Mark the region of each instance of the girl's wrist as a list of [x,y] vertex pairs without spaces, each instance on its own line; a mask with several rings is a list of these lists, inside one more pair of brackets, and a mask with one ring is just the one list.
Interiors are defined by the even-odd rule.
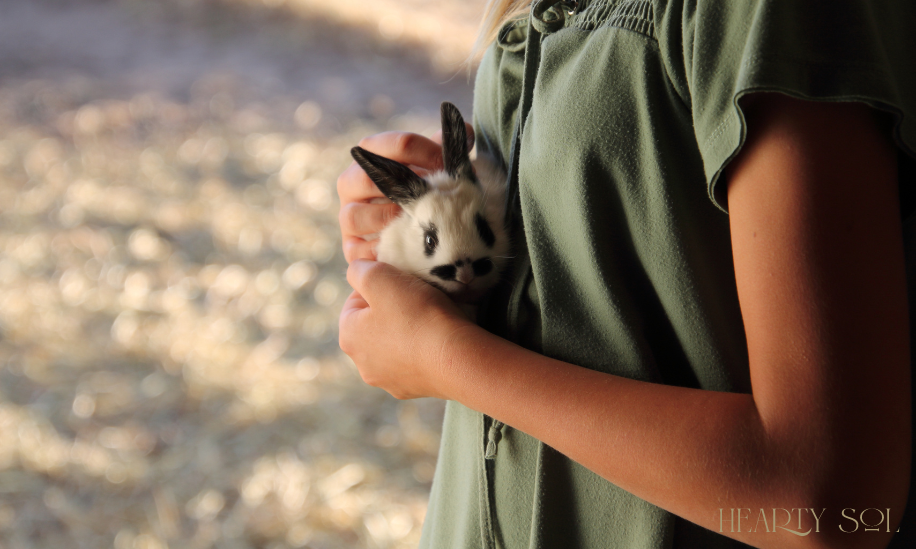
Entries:
[[474,377],[473,373],[468,370],[480,365],[469,356],[475,341],[480,343],[487,338],[490,334],[463,316],[447,316],[437,332],[433,363],[436,378],[433,385],[437,388],[435,397],[447,400],[460,400],[459,396],[462,388],[462,382]]

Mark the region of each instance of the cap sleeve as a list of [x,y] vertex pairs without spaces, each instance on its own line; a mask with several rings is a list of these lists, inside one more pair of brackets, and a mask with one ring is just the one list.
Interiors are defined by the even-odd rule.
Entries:
[[913,62],[916,57],[916,3],[911,0],[677,0],[660,2],[656,9],[656,25],[661,53],[673,86],[691,111],[697,142],[702,157],[710,198],[724,210],[724,192],[716,193],[716,183],[725,165],[738,153],[747,132],[738,102],[742,95],[760,91],[780,92],[802,99],[833,101],[861,101],[894,117],[893,136],[898,147],[912,157],[916,157],[916,73]]

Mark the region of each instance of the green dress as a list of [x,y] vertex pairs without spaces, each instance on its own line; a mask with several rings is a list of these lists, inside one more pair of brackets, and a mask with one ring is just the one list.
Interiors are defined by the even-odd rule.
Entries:
[[[483,59],[477,75],[474,112],[479,148],[504,160],[509,172],[509,209],[516,252],[512,271],[482,310],[482,325],[498,334],[551,357],[596,370],[640,380],[718,391],[750,392],[746,344],[737,297],[721,171],[742,145],[746,127],[736,101],[744,94],[765,89],[808,99],[863,102],[892,116],[903,178],[912,178],[916,144],[916,5],[912,1],[592,0],[575,2],[534,1],[529,16],[506,25]],[[581,548],[740,547],[744,545],[675,516],[619,488],[537,440],[452,401],[447,406],[441,449],[421,545],[425,548]],[[912,504],[894,546],[916,547]],[[915,234],[909,198],[904,198],[908,252]],[[916,254],[908,254],[908,281],[916,280]],[[909,192],[916,184],[902,181],[900,190]]]

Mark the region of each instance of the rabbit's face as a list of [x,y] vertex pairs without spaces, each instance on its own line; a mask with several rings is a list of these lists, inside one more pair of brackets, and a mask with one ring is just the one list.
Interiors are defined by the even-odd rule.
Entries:
[[[449,178],[444,172],[430,178],[431,190],[413,205],[405,208],[412,229],[409,234],[400,237],[404,242],[404,255],[411,256],[412,261],[405,257],[396,258],[413,266],[415,274],[461,301],[473,301],[497,282],[508,251],[508,240],[502,228],[502,221],[487,211],[486,197],[478,183],[457,181]],[[384,252],[388,247],[381,247],[379,260],[386,261]]]

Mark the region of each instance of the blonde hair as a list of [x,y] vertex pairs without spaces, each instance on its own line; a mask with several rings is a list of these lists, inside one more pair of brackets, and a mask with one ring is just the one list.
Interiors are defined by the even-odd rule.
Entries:
[[488,0],[484,10],[484,16],[481,22],[476,40],[471,51],[470,59],[477,59],[482,53],[497,36],[499,29],[507,22],[526,13],[533,0]]

